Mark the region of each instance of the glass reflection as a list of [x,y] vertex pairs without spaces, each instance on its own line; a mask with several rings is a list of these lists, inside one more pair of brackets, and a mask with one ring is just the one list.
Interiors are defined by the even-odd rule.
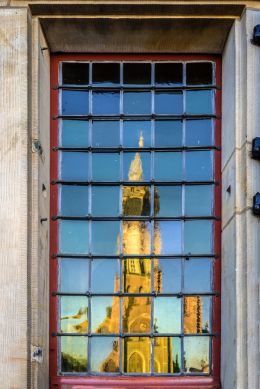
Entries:
[[151,113],[151,93],[149,92],[124,92],[123,96],[123,100],[124,114],[134,115],[141,114],[145,114],[150,115]]
[[119,92],[112,92],[100,91],[98,92],[92,92],[92,109],[93,115],[118,115],[120,112],[119,103],[120,99],[120,95]]
[[151,210],[150,187],[146,186],[123,186],[123,215],[128,216],[149,216]]
[[207,186],[205,185],[197,186],[185,186],[185,214],[191,216],[208,216],[212,215],[213,197],[213,186]]
[[186,72],[187,84],[200,85],[207,85],[212,84],[212,63],[208,62],[200,62],[194,63],[187,63],[186,68]]
[[138,153],[140,152],[136,153],[124,153],[123,156],[123,177],[124,181],[149,181],[151,178],[150,153],[148,152],[144,152]]
[[88,115],[89,111],[89,92],[85,91],[69,90],[62,90],[62,115]]
[[209,373],[209,355],[210,337],[184,337],[184,370],[189,373],[205,373],[205,374]]
[[59,281],[60,285],[59,289],[61,292],[72,293],[86,293],[89,289],[89,261],[85,259],[77,259],[75,258],[71,259],[63,258],[59,260],[59,269],[60,271],[59,276]]
[[210,297],[196,296],[186,296],[183,301],[184,309],[184,333],[210,333],[210,311],[211,299]]
[[118,63],[93,63],[92,68],[92,80],[93,84],[97,84],[105,86],[109,86],[120,83],[120,64]]
[[92,126],[92,143],[93,147],[99,147],[97,148],[106,147],[118,147],[120,143],[120,128],[119,121],[93,121]]
[[123,352],[123,371],[126,373],[138,373],[140,374],[149,373],[151,369],[151,339],[148,337],[128,337],[123,340],[124,349]]
[[117,293],[120,289],[120,280],[119,265],[118,260],[114,259],[94,259],[91,264],[91,291],[94,293]]
[[176,92],[155,92],[155,113],[158,114],[167,114],[172,115],[170,114],[181,115],[183,112],[183,96],[182,92]]
[[172,120],[156,120],[155,123],[155,147],[181,147],[182,145],[182,121]]
[[119,251],[119,235],[120,227],[119,222],[115,221],[92,221],[92,254],[99,255],[117,255]]
[[120,178],[120,157],[118,153],[92,153],[92,179],[95,181],[118,181]]
[[135,221],[123,221],[122,243],[123,249],[123,255],[149,255],[151,252],[151,227],[149,222]]
[[151,260],[142,258],[138,259],[131,258],[131,259],[124,260],[123,265],[123,291],[126,293],[151,293]]
[[66,336],[60,337],[61,351],[61,372],[80,373],[87,371],[87,358],[88,342],[86,337]]
[[119,333],[119,317],[120,309],[119,298],[114,296],[105,296],[101,297],[92,297],[91,302],[91,333]]
[[123,318],[122,316],[123,324],[123,331],[126,333],[150,333],[151,329],[151,297],[136,297],[130,296],[132,297],[123,297]]
[[154,223],[154,253],[157,254],[169,255],[172,254],[177,254],[181,253],[181,222],[177,221],[160,221]]
[[181,342],[180,338],[176,337],[154,337],[154,372],[158,374],[177,374],[181,372]]
[[194,91],[186,91],[186,113],[196,115],[200,114],[209,115],[214,113],[213,108],[213,91],[209,90],[198,90]]
[[191,151],[185,153],[186,161],[186,179],[190,181],[205,181],[212,180],[213,172],[212,155],[212,151]]
[[74,62],[75,63],[70,62],[69,62],[62,63],[62,81],[63,85],[85,85],[89,83],[89,65],[88,63],[84,63]]
[[212,289],[211,284],[211,260],[205,258],[201,259],[190,259],[184,262],[184,293],[202,293],[211,292]]
[[123,68],[123,80],[124,84],[140,85],[141,84],[151,84],[151,64],[149,63],[124,63]]
[[136,148],[149,147],[151,146],[151,122],[149,121],[143,121],[139,120],[141,121],[124,121],[123,128],[123,146],[126,147],[132,147]]
[[188,221],[184,223],[184,252],[188,254],[188,253],[195,254],[207,254],[212,252],[212,222],[208,220],[198,220],[196,221]]
[[156,63],[155,66],[155,82],[157,85],[168,86],[173,86],[178,85],[183,83],[183,64],[181,63]]
[[60,152],[60,166],[59,179],[67,181],[88,181],[88,166],[89,158],[88,153],[80,152],[67,152],[63,151],[65,152]]
[[89,249],[89,244],[88,237],[89,239],[88,225],[88,221],[76,220],[60,220],[59,225],[59,250],[61,253],[74,254],[87,254]]
[[88,188],[89,187],[85,186],[62,185],[59,189],[60,189],[60,214],[64,216],[84,216],[88,214]]
[[158,293],[179,293],[181,290],[181,260],[177,259],[154,259],[154,290]]
[[87,121],[79,120],[62,120],[61,122],[60,139],[60,143],[61,147],[79,147],[77,148],[84,147],[88,147],[89,145],[89,124]]
[[60,304],[61,316],[60,320],[61,332],[74,333],[88,333],[88,298],[83,296],[60,296]]
[[213,125],[212,120],[205,119],[203,120],[187,120],[186,123],[186,146],[211,146],[213,143]]
[[97,373],[114,373],[119,372],[120,348],[120,343],[119,338],[113,337],[93,337],[91,340],[91,371]]
[[178,181],[182,180],[182,152],[154,152],[154,176],[155,180],[160,181]]
[[155,186],[154,203],[154,208],[155,216],[162,217],[174,217],[182,215],[182,186]]
[[181,299],[176,297],[157,297],[154,300],[154,333],[181,333]]
[[117,216],[119,213],[119,194],[120,188],[117,186],[92,186],[91,191],[92,189],[92,216]]

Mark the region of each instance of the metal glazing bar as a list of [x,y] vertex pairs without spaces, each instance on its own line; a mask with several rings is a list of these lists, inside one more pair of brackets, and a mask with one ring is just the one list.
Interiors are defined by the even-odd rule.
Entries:
[[214,114],[185,114],[177,115],[179,114],[173,115],[166,114],[164,115],[156,114],[144,115],[140,114],[140,115],[135,114],[129,115],[124,114],[116,115],[93,115],[89,114],[87,115],[59,115],[51,117],[54,120],[61,119],[65,119],[69,120],[73,119],[78,120],[88,120],[93,119],[98,120],[96,119],[103,120],[118,120],[122,119],[131,120],[149,120],[153,119],[172,120],[177,119],[175,120],[188,119],[209,119],[214,118],[221,119]]
[[209,146],[195,146],[189,147],[185,146],[179,147],[151,147],[135,148],[117,147],[113,148],[81,147],[83,148],[77,147],[78,148],[72,147],[53,147],[52,151],[62,151],[67,152],[65,151],[86,152],[91,152],[102,153],[107,152],[112,153],[125,152],[123,153],[140,152],[149,152],[153,151],[158,152],[163,152],[186,151],[193,151],[216,150],[220,150],[220,148],[213,146],[207,145]]
[[104,221],[143,221],[174,221],[181,220],[185,221],[194,220],[220,220],[220,218],[215,216],[187,216],[165,217],[151,217],[147,216],[133,217],[129,216],[107,217],[95,217],[90,215],[84,216],[71,216],[55,215],[57,216],[52,216],[52,221],[59,220],[83,220]]
[[81,296],[94,297],[98,296],[101,297],[108,296],[129,297],[155,297],[153,298],[160,297],[175,297],[179,298],[193,296],[219,296],[221,292],[215,291],[211,292],[195,293],[158,293],[154,292],[150,293],[123,293],[119,292],[113,293],[94,293],[90,292],[82,293],[72,293],[60,292],[56,291],[58,292],[52,292],[53,297],[54,296]]
[[181,333],[156,333],[152,334],[146,333],[126,333],[122,334],[118,333],[94,333],[90,334],[86,333],[68,333],[58,332],[54,332],[51,334],[52,336],[65,337],[69,336],[76,337],[117,337],[121,338],[138,337],[152,338],[151,339],[158,337],[174,337],[178,338],[193,337],[217,337],[220,335],[217,333],[189,333],[185,334]]
[[193,90],[213,90],[211,89],[221,90],[221,87],[216,85],[194,85],[164,86],[143,86],[137,87],[139,86],[130,86],[129,84],[113,86],[87,85],[81,85],[83,86],[75,85],[77,86],[69,85],[61,85],[63,84],[52,87],[53,90],[67,90],[82,91],[86,91],[90,90],[97,91],[136,91],[140,92],[145,91],[159,91],[157,92],[164,91],[172,91]]
[[138,181],[86,181],[71,181],[59,180],[58,180],[51,181],[52,186],[53,185],[59,184],[70,185],[88,186],[86,185],[101,186],[113,186],[117,185],[132,186],[149,186],[153,185],[168,186],[192,185],[213,185],[213,184],[217,185],[221,184],[217,181],[212,180],[204,181],[188,181],[184,180],[180,181]]
[[166,259],[183,258],[187,260],[191,258],[214,258],[218,259],[220,255],[216,254],[183,254],[165,255],[157,254],[159,255],[154,254],[144,255],[106,255],[78,254],[74,254],[56,253],[51,256],[53,259],[58,258],[81,258],[106,259],[110,259],[108,258],[115,259],[139,259],[144,258],[142,259],[152,258],[161,259],[159,258]]

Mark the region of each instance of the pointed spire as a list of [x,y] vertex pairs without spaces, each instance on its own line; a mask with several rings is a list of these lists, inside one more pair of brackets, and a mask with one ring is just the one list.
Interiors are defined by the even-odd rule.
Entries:
[[[129,171],[128,175],[129,181],[142,181],[143,177],[142,160],[141,162],[140,154],[138,153],[136,153],[134,158],[131,162]],[[142,131],[140,134],[139,141],[138,143],[140,148],[143,148],[144,144],[144,139],[142,133]]]

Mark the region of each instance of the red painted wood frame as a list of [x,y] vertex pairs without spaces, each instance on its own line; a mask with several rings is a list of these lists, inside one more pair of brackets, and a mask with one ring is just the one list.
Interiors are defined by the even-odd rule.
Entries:
[[[220,314],[221,308],[220,295],[213,296],[212,332],[217,335],[212,338],[212,376],[154,377],[117,376],[113,377],[95,376],[82,377],[76,376],[58,376],[58,338],[51,334],[57,332],[57,323],[58,301],[57,296],[52,294],[57,290],[58,282],[58,262],[54,255],[58,252],[58,222],[52,220],[52,216],[58,214],[58,185],[50,185],[50,389],[60,389],[62,384],[70,386],[74,389],[115,388],[133,388],[138,389],[149,388],[198,389],[220,389]],[[214,55],[131,55],[95,54],[91,55],[75,54],[68,55],[53,55],[51,59],[51,75],[50,79],[51,95],[50,136],[50,182],[58,180],[58,153],[52,150],[58,146],[58,120],[54,118],[59,114],[59,89],[55,88],[59,85],[59,62],[64,61],[114,61],[176,61],[201,60],[214,61],[216,65],[216,96],[215,147],[216,145],[214,164],[215,178],[215,192],[214,215],[218,218],[214,222],[214,250],[216,257],[213,262],[213,290],[220,293],[221,283],[221,198],[221,85],[221,57]]]

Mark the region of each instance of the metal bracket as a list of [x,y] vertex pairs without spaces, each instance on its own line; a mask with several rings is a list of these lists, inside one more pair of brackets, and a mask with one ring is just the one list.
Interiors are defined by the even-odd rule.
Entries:
[[40,141],[37,139],[33,139],[32,142],[32,152],[34,153],[38,153],[40,156],[42,153],[42,147]]
[[34,362],[42,363],[43,361],[43,351],[42,347],[33,345],[31,345],[31,361],[36,361]]

